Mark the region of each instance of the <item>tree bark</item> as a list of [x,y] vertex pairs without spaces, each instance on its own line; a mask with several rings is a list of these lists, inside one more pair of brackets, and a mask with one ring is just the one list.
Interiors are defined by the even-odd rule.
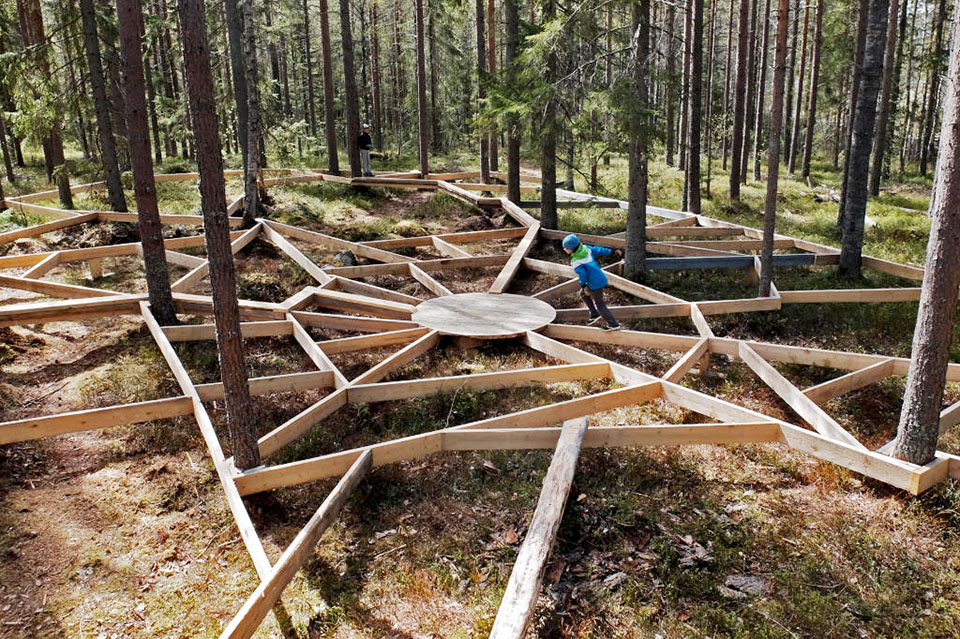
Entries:
[[648,96],[648,73],[650,42],[650,0],[640,0],[632,6],[632,32],[637,35],[632,43],[633,90],[636,98],[633,114],[627,108],[626,113],[629,119],[627,128],[630,132],[629,155],[628,202],[624,277],[635,280],[641,278],[645,269],[646,217],[648,174],[648,138],[649,133]]
[[890,14],[888,18],[887,37],[883,76],[879,110],[877,117],[872,169],[869,184],[869,193],[874,196],[879,195],[880,185],[887,142],[888,123],[892,106],[891,102],[895,65],[895,61],[898,34],[897,29],[899,10],[898,0],[890,0]]
[[[504,0],[505,36],[505,60],[506,82],[510,90],[517,90],[517,79],[516,58],[518,53],[519,39],[519,21],[517,0]],[[508,161],[508,197],[512,202],[517,203],[521,202],[520,185],[520,140],[521,136],[519,118],[511,113],[506,119],[507,131]]]
[[[547,55],[546,70],[544,81],[547,86],[539,135],[540,139],[541,197],[540,219],[543,227],[549,229],[558,229],[556,182],[556,96],[554,92],[557,63],[555,50],[552,46]],[[542,12],[543,23],[547,23],[555,18],[555,7],[554,0],[544,0]],[[478,19],[480,4],[482,0],[478,0]]]
[[939,164],[935,179],[935,206],[930,237],[928,243],[925,270],[904,400],[898,432],[893,448],[893,456],[917,464],[925,464],[934,459],[939,433],[939,417],[945,384],[960,284],[960,209],[955,205],[960,199],[960,77],[960,22],[953,20],[953,51],[947,76],[939,151]]
[[756,110],[754,152],[754,180],[761,181],[761,164],[765,94],[769,41],[770,6],[772,0],[766,0],[764,12],[761,51],[760,74],[757,93],[758,105]]
[[[230,52],[230,58],[234,95],[237,117],[237,133],[241,154],[242,166],[246,169],[248,162],[247,156],[249,148],[248,138],[249,132],[247,85],[244,58],[244,52],[243,17],[237,0],[224,0],[228,41]],[[170,78],[175,81],[176,73],[171,73]],[[181,40],[183,35],[181,28]]]
[[256,222],[260,206],[259,192],[260,186],[261,142],[261,119],[259,93],[258,70],[254,21],[254,0],[242,0],[243,4],[240,7],[243,20],[243,28],[245,75],[247,89],[248,111],[248,147],[246,156],[243,226],[250,229]]
[[689,203],[689,184],[688,179],[689,175],[686,171],[687,163],[687,152],[689,143],[688,134],[689,103],[690,93],[690,78],[692,54],[691,46],[692,36],[692,17],[693,11],[692,4],[695,0],[685,0],[682,69],[682,75],[680,95],[679,128],[678,144],[679,148],[679,166],[684,172],[684,183],[681,210],[687,210]]
[[[419,166],[421,174],[425,179],[429,172],[429,137],[430,125],[428,111],[425,61],[424,22],[423,0],[415,0],[416,39],[417,91],[418,119],[418,148]],[[342,3],[349,0],[341,0]]]
[[781,145],[784,90],[786,71],[786,57],[789,20],[789,0],[778,0],[778,9],[771,111],[771,120],[767,167],[767,177],[762,246],[760,260],[759,296],[766,297],[770,295],[773,278],[773,255]]
[[96,22],[95,8],[93,0],[79,0],[79,4],[83,29],[84,46],[94,103],[97,126],[101,148],[101,162],[112,211],[127,211],[116,151],[112,124],[110,118],[110,107],[106,93]]
[[935,25],[930,78],[930,89],[925,118],[925,126],[922,134],[920,151],[919,170],[921,176],[926,176],[933,143],[933,131],[936,118],[936,106],[939,102],[941,70],[943,58],[943,36],[944,24],[947,19],[947,7],[946,0],[940,0],[935,21]]
[[729,94],[730,88],[732,57],[732,39],[734,8],[734,0],[730,0],[728,12],[726,48],[726,59],[724,75],[724,87],[722,101],[722,128],[723,132],[722,147],[722,169],[726,170],[731,137],[731,132]]
[[151,153],[151,149],[142,57],[143,45],[141,37],[142,12],[139,0],[117,0],[117,11],[124,66],[124,83],[131,162],[134,180],[134,193],[137,204],[137,213],[149,299],[152,312],[162,326],[178,324],[171,290],[158,206]]
[[355,177],[361,175],[360,155],[357,140],[360,130],[358,95],[357,90],[354,59],[354,50],[351,27],[350,0],[339,0],[340,12],[343,66],[345,79],[344,86],[344,106],[346,113],[347,147],[351,176]]
[[665,141],[665,161],[668,166],[674,166],[674,156],[676,131],[674,123],[675,117],[675,101],[674,88],[676,84],[676,70],[675,66],[676,48],[676,39],[674,34],[675,24],[675,7],[673,3],[668,3],[666,10],[665,36],[667,40],[666,47],[666,74],[664,80],[664,106],[666,118]]
[[7,135],[7,130],[4,113],[0,110],[0,151],[3,155],[4,166],[7,179],[13,185],[16,181],[16,176],[14,172],[12,159],[10,150],[8,146]]
[[260,465],[260,457],[243,352],[235,275],[226,208],[223,166],[216,114],[215,95],[210,66],[210,51],[206,32],[203,0],[179,0],[178,5],[185,72],[194,136],[196,141],[200,196],[204,220],[205,240],[209,265],[221,376],[223,382],[231,446],[237,468],[246,469]]
[[429,67],[430,101],[429,111],[430,131],[429,141],[431,150],[437,153],[442,152],[444,148],[441,130],[440,110],[438,106],[438,96],[440,92],[440,86],[439,71],[436,53],[438,42],[435,33],[436,11],[436,2],[428,2],[427,25],[427,43],[429,47],[427,57],[427,63]]
[[790,50],[789,61],[786,73],[786,98],[785,98],[783,119],[784,125],[784,131],[792,131],[794,83],[799,25],[800,10],[801,4],[809,0],[796,0],[795,6],[791,10],[791,19]]
[[747,75],[747,50],[749,46],[749,29],[745,28],[749,21],[750,7],[750,0],[740,0],[737,71],[734,94],[734,111],[731,150],[731,157],[729,180],[729,197],[731,201],[740,201],[740,181],[741,159],[743,144],[743,137]]
[[797,80],[797,89],[795,113],[790,134],[788,156],[788,173],[795,174],[795,164],[800,133],[800,126],[803,102],[803,85],[806,72],[807,54],[807,39],[809,23],[809,13],[810,5],[805,1],[803,16],[803,27],[801,41],[801,59],[799,73]]
[[[327,0],[319,0],[321,35],[321,50],[323,61],[324,107],[324,123],[328,160],[328,171],[334,175],[340,175],[336,124],[334,76],[329,29],[329,10]],[[348,133],[347,144],[352,140]]]
[[[486,50],[486,36],[484,24],[485,20],[486,5],[485,0],[475,0],[477,43],[477,57],[478,101],[481,106],[486,97],[483,77],[486,72],[487,59]],[[485,127],[479,127],[477,133],[479,144],[481,183],[490,183],[490,171],[488,150],[489,146],[489,139]]]
[[370,7],[371,21],[371,62],[373,89],[373,130],[377,148],[383,149],[383,119],[380,52],[379,37],[379,20],[377,0],[373,0]]
[[[36,62],[40,75],[55,85],[56,81],[51,73],[46,47],[46,40],[41,9],[39,0],[17,0],[17,8],[21,31],[21,42],[24,49],[37,47]],[[61,122],[59,117],[51,124],[51,129],[44,141],[44,152],[49,174],[56,182],[59,197],[62,207],[69,209],[73,209],[73,201],[69,181],[69,174],[65,163],[61,133]],[[58,90],[54,85],[53,94],[59,94]],[[35,98],[41,98],[35,91]]]
[[[497,26],[495,10],[495,0],[487,0],[487,28],[488,40],[487,44],[488,66],[491,77],[495,77],[497,69],[496,40],[496,30]],[[489,137],[489,161],[490,171],[498,171],[499,166],[498,157],[498,130],[495,125],[491,127]]]
[[869,7],[871,0],[860,0],[859,9],[857,39],[853,63],[852,79],[850,95],[847,112],[847,128],[845,138],[845,147],[841,196],[837,224],[843,228],[850,167],[850,158],[853,134],[853,126],[856,109],[858,103],[864,59],[864,50],[867,36]]
[[701,211],[700,182],[701,173],[700,168],[702,100],[703,24],[703,0],[691,0],[693,12],[691,28],[692,41],[691,46],[691,65],[688,128],[688,137],[689,151],[687,164],[688,206],[687,210],[699,215]]
[[711,11],[708,49],[707,70],[707,101],[706,132],[705,139],[707,162],[707,169],[705,183],[705,194],[708,199],[712,198],[711,191],[711,186],[713,154],[714,120],[714,97],[713,93],[715,52],[717,25],[717,10],[718,0],[712,0],[711,5]]
[[[310,17],[309,8],[307,0],[303,0],[302,4],[304,28],[303,33],[304,50],[307,85],[307,111],[309,119],[310,133],[313,137],[317,137],[317,123],[315,101],[315,93],[312,58],[312,44],[310,32]],[[323,61],[325,76],[326,78],[327,61],[326,56]],[[325,3],[321,0],[321,11]]]
[[804,179],[808,179],[810,175],[814,130],[816,119],[817,102],[822,42],[822,32],[823,14],[825,10],[824,0],[818,0],[817,9],[817,17],[811,65],[810,91],[806,125],[806,131],[801,174]]
[[746,69],[747,74],[745,112],[743,124],[743,135],[741,153],[739,158],[740,164],[739,176],[741,184],[746,184],[749,164],[749,152],[751,144],[753,121],[755,114],[756,93],[757,89],[754,73],[756,45],[756,26],[759,0],[753,0],[751,4],[750,17],[749,43],[747,56]]
[[880,88],[886,37],[888,10],[888,0],[869,0],[867,35],[865,43],[861,84],[855,113],[847,176],[847,192],[839,270],[842,275],[848,277],[859,277],[861,268],[864,225],[868,192],[869,161],[873,140],[873,132],[876,116],[876,104]]

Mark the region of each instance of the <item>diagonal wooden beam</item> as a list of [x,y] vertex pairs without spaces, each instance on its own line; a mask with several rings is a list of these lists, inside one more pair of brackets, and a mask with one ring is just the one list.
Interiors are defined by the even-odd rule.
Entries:
[[436,296],[448,296],[453,293],[445,286],[420,268],[415,264],[411,263],[409,266],[410,275],[419,283]]
[[894,371],[895,362],[892,358],[883,361],[846,374],[839,377],[808,388],[803,391],[804,395],[817,404],[822,404],[832,399],[869,385],[892,375]]
[[375,383],[394,371],[435,347],[439,340],[440,335],[438,331],[432,330],[404,348],[388,357],[372,368],[352,380],[351,385]]
[[545,478],[538,503],[506,588],[490,634],[490,639],[523,639],[533,614],[547,560],[554,544],[572,484],[579,456],[589,424],[584,417],[565,422],[553,457]]
[[500,294],[505,292],[527,254],[532,248],[536,240],[540,227],[538,223],[530,226],[523,238],[513,252],[489,290],[493,294]]
[[316,345],[328,355],[403,344],[407,344],[427,334],[430,329],[424,328],[414,328],[412,329],[402,329],[351,337],[318,341]]
[[304,350],[307,355],[321,371],[332,371],[334,378],[334,387],[338,389],[347,386],[349,382],[339,369],[335,366],[324,351],[318,347],[316,343],[303,326],[297,321],[293,315],[288,313],[287,318],[291,323],[292,327],[293,337]]
[[768,362],[764,359],[746,342],[741,342],[739,348],[739,357],[748,366],[802,418],[811,424],[818,433],[857,449],[867,450],[860,442],[844,429],[831,417],[784,377]]
[[691,369],[700,362],[702,366],[704,356],[709,355],[709,338],[702,338],[697,344],[681,357],[663,376],[664,380],[672,382],[679,382],[686,374]]
[[250,596],[241,609],[221,634],[221,639],[249,639],[277,601],[298,570],[307,562],[324,532],[331,526],[372,466],[372,454],[369,450],[362,453],[283,553],[270,573]]

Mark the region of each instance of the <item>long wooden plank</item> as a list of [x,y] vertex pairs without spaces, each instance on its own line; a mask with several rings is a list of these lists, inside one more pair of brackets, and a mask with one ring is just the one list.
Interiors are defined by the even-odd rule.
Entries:
[[193,406],[191,398],[184,396],[99,408],[77,411],[61,414],[0,423],[0,445],[64,434],[131,424],[192,414]]
[[523,344],[539,352],[568,363],[584,363],[603,362],[608,364],[615,380],[622,384],[641,384],[658,380],[656,377],[606,359],[601,357],[555,340],[542,334],[534,332],[527,332],[522,339]]
[[[690,315],[690,303],[662,304],[651,304],[631,306],[617,306],[609,308],[614,316],[619,320],[665,317],[685,317]],[[565,322],[586,320],[590,318],[588,309],[557,309],[556,320]]]
[[663,375],[663,379],[672,382],[677,382],[685,376],[687,372],[701,361],[704,355],[708,354],[709,348],[709,338],[703,338],[692,348],[686,353]]
[[320,284],[325,284],[330,280],[331,276],[311,260],[287,239],[273,229],[270,222],[264,222],[264,234],[267,240],[272,243],[303,269]]
[[[334,376],[332,371],[324,370],[287,374],[252,378],[248,382],[251,396],[300,391],[321,388],[334,388]],[[223,383],[208,383],[196,385],[196,390],[202,401],[206,402],[223,399],[224,395]]]
[[[418,261],[417,266],[427,272],[464,269],[465,268],[482,268],[502,266],[510,259],[510,255],[490,255],[486,256],[476,256],[468,258],[448,258],[433,260]],[[404,264],[393,264],[378,264],[326,269],[329,274],[352,278],[371,277],[385,275],[406,275],[409,271]]]
[[645,300],[656,304],[663,303],[686,303],[685,300],[637,283],[613,273],[608,273],[607,275],[609,282],[612,287]]
[[266,579],[271,571],[271,565],[247,510],[241,498],[234,481],[231,466],[227,464],[220,442],[212,422],[187,372],[146,302],[140,302],[140,309],[145,323],[184,394],[192,399],[193,412],[224,491],[227,502],[252,561],[261,579]]
[[139,302],[146,299],[147,295],[116,295],[107,297],[48,302],[15,304],[0,306],[0,326],[5,326],[62,321],[73,321],[86,318],[139,313]]
[[324,351],[318,347],[316,343],[303,326],[289,313],[286,318],[291,322],[293,337],[304,350],[307,355],[321,371],[331,371],[333,375],[333,381],[334,387],[338,389],[347,386],[349,382],[339,369],[335,366]]
[[409,320],[411,315],[415,311],[415,307],[409,304],[374,298],[364,295],[360,295],[327,289],[314,288],[314,300],[319,306],[341,310],[366,313],[372,315],[395,319]]
[[21,276],[26,279],[39,279],[45,274],[53,269],[60,264],[60,254],[56,252],[50,254],[45,258],[33,266]]
[[[478,231],[468,231],[407,238],[395,238],[362,242],[363,245],[386,249],[423,246],[429,246],[434,244],[434,238],[450,245],[492,241],[497,240],[518,238],[523,236],[526,232],[526,227],[509,227],[507,228]],[[458,257],[473,257],[469,254]]]
[[625,330],[612,332],[593,327],[558,324],[551,324],[543,328],[543,335],[551,338],[609,344],[634,347],[651,348],[677,352],[685,352],[694,347],[700,341],[698,337]]
[[768,362],[761,357],[747,342],[741,342],[739,348],[739,358],[746,364],[799,415],[813,426],[815,430],[825,436],[857,449],[866,450],[864,446],[818,406],[785,378]]
[[[293,330],[292,323],[288,320],[267,320],[269,321],[241,322],[241,336],[245,338],[283,336],[292,335]],[[216,339],[216,329],[215,324],[205,324],[193,325],[183,324],[185,325],[169,326],[163,327],[163,331],[171,342],[199,341]]]
[[597,379],[611,376],[609,364],[602,362],[590,363],[572,364],[467,375],[356,385],[351,387],[348,392],[348,403],[371,403],[418,397],[439,393],[452,392],[462,388],[468,388],[474,390],[489,390],[541,384]]
[[416,297],[364,282],[357,281],[347,278],[335,275],[332,276],[335,283],[333,289],[345,292],[359,294],[416,306],[423,301]]
[[312,555],[322,535],[333,523],[372,466],[372,454],[369,450],[361,454],[341,480],[282,554],[270,574],[259,585],[221,634],[221,639],[249,639],[274,605],[297,572]]
[[258,442],[261,456],[265,459],[271,456],[288,444],[300,438],[322,420],[347,404],[347,387],[343,387],[328,395],[315,404],[305,409],[295,416],[260,438]]
[[882,289],[848,289],[824,290],[780,291],[782,303],[869,303],[906,302],[919,301],[921,288],[884,288]]
[[488,291],[493,294],[500,294],[505,292],[527,254],[532,249],[537,237],[540,228],[538,222],[529,227],[528,231],[515,249]]
[[[546,301],[554,299],[576,292],[579,288],[579,277],[573,277],[573,278],[544,290],[536,293],[532,297]],[[619,274],[622,270],[623,264],[622,260],[601,269],[609,273],[615,273]]]
[[373,467],[406,460],[415,459],[441,452],[444,433],[461,430],[497,428],[524,428],[551,425],[562,421],[624,406],[649,401],[660,396],[660,380],[645,384],[601,393],[507,415],[373,445],[280,465],[249,470],[236,477],[237,489],[244,495],[305,483],[343,474],[364,450],[369,449],[374,452]]
[[869,256],[863,256],[863,266],[882,272],[917,281],[922,281],[925,269],[917,267],[902,264]]
[[115,297],[123,294],[115,291],[68,284],[52,281],[37,279],[26,279],[12,276],[0,275],[0,287],[4,287],[33,292],[53,297],[75,299],[98,297]]
[[437,251],[449,257],[472,257],[471,254],[437,236],[431,236],[432,244]]
[[24,238],[35,237],[57,230],[96,220],[97,216],[97,212],[91,212],[87,214],[72,216],[50,222],[35,225],[19,229],[11,230],[0,234],[0,245]]
[[270,221],[265,223],[285,237],[298,239],[320,245],[340,249],[349,249],[356,255],[387,263],[416,261],[411,258],[361,244],[344,240],[317,232],[302,229],[274,221]]
[[547,560],[554,544],[572,484],[579,455],[588,426],[587,419],[580,418],[565,422],[553,457],[545,478],[538,503],[509,580],[490,634],[490,639],[522,639],[532,618]]
[[422,328],[416,323],[411,321],[387,319],[372,317],[364,317],[336,314],[307,312],[303,311],[292,311],[291,315],[306,327],[310,327],[363,332],[375,332]]
[[453,295],[448,288],[414,264],[412,262],[409,266],[411,276],[433,294],[441,297]]
[[806,389],[802,393],[816,404],[822,404],[832,399],[869,385],[892,375],[894,370],[895,360],[888,359]]
[[415,328],[411,329],[404,329],[351,337],[318,341],[316,345],[328,355],[335,354],[409,343],[428,333],[430,329],[424,328]]
[[[781,426],[774,422],[746,422],[742,423],[668,424],[591,427],[584,441],[583,448],[628,448],[648,446],[675,446],[713,444],[718,445],[752,443],[777,442],[781,439]],[[447,431],[443,433],[443,451],[490,450],[524,450],[553,448],[558,441],[561,429],[553,427],[506,429],[490,429]]]
[[435,347],[439,340],[440,335],[438,331],[431,331],[379,363],[351,381],[352,386],[377,382],[394,371]]

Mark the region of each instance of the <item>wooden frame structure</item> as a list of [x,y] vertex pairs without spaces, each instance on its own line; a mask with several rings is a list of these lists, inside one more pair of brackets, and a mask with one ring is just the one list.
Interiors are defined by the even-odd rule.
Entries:
[[[194,384],[171,344],[215,338],[213,324],[159,326],[143,294],[127,294],[44,279],[58,265],[86,261],[92,277],[102,276],[103,259],[143,255],[138,243],[0,257],[0,285],[60,300],[0,306],[0,327],[122,315],[141,316],[178,383],[181,394],[169,398],[0,423],[0,444],[184,415],[194,416],[221,482],[228,503],[261,583],[221,636],[251,637],[364,476],[374,467],[446,451],[556,448],[540,501],[491,634],[495,639],[520,638],[531,616],[547,555],[553,542],[581,448],[778,442],[917,495],[948,476],[960,478],[960,458],[940,452],[932,463],[920,467],[888,456],[889,445],[870,451],[821,408],[830,399],[908,370],[908,359],[715,337],[707,318],[712,315],[777,310],[786,304],[852,302],[912,302],[919,299],[920,288],[778,291],[774,285],[770,297],[692,302],[619,277],[620,262],[607,268],[611,286],[644,303],[611,307],[617,318],[689,317],[698,337],[627,330],[615,333],[569,323],[588,319],[585,309],[558,309],[554,322],[513,339],[563,364],[520,370],[401,381],[385,381],[393,372],[437,346],[443,332],[421,326],[410,319],[422,299],[363,282],[364,278],[387,275],[413,278],[431,296],[455,295],[435,274],[465,268],[498,268],[490,293],[505,293],[521,268],[566,279],[531,296],[549,302],[578,290],[577,280],[570,266],[527,257],[538,239],[557,241],[566,233],[541,228],[538,218],[498,195],[501,185],[472,183],[480,174],[469,172],[422,176],[415,172],[353,178],[329,175],[322,170],[268,170],[267,184],[330,182],[372,187],[438,190],[480,209],[501,209],[516,222],[516,227],[356,243],[265,219],[232,235],[234,255],[258,237],[270,242],[316,281],[281,304],[240,300],[244,337],[292,336],[317,368],[311,371],[249,380],[254,395],[325,388],[331,393],[259,439],[260,451],[266,460],[346,405],[411,398],[467,387],[478,390],[606,378],[620,385],[614,389],[558,403],[303,460],[240,471],[225,456],[204,403],[223,397],[221,383]],[[761,231],[698,215],[648,206],[648,216],[665,220],[647,227],[651,269],[740,268],[758,274]],[[331,477],[342,479],[277,561],[268,558],[241,496]],[[789,423],[685,387],[679,382],[694,369],[705,370],[716,353],[743,362],[811,427]],[[97,211],[65,211],[35,203],[52,197],[56,191],[6,198],[5,205],[52,221],[0,234],[0,245],[91,222],[135,221],[135,214]],[[211,315],[212,298],[188,292],[207,276],[207,260],[178,251],[204,245],[200,235],[166,240],[168,262],[190,269],[172,285],[178,313]],[[704,423],[587,427],[588,415],[661,399],[708,418]],[[571,346],[569,341],[671,351],[681,357],[659,378]],[[778,234],[776,265],[836,265],[839,250]],[[402,349],[350,380],[331,362],[330,355],[399,344]],[[806,390],[794,386],[772,365],[778,362],[828,367],[849,372]],[[321,269],[294,242],[330,249],[349,249],[368,264]],[[560,190],[563,206],[626,208],[626,202]],[[920,282],[922,269],[865,256],[864,267]],[[463,245],[498,240],[518,240],[507,254],[471,255]],[[317,341],[308,333],[311,326],[356,332],[357,336]],[[623,234],[580,237],[592,245],[623,248]],[[393,251],[417,246],[434,250],[441,258],[418,260]],[[941,432],[960,422],[960,402],[941,412]],[[202,224],[199,215],[162,215],[162,224]],[[157,175],[157,181],[193,180],[197,174]],[[949,364],[948,380],[960,382],[960,364]],[[72,187],[75,194],[104,187],[99,183]],[[231,215],[242,208],[242,196],[228,204]]]

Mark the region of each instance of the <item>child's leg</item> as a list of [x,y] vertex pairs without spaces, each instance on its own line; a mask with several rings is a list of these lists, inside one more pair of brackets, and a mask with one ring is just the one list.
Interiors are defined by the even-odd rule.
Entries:
[[[585,303],[589,310],[590,316],[591,318],[595,318],[601,316],[597,309],[595,305],[594,300],[591,295],[588,295],[585,291],[589,289],[581,288],[579,294],[581,300]],[[589,291],[592,293],[594,291]]]
[[597,308],[599,313],[609,325],[615,327],[620,325],[610,310],[606,305],[604,301],[603,289],[597,289],[595,290],[591,290],[590,293]]

